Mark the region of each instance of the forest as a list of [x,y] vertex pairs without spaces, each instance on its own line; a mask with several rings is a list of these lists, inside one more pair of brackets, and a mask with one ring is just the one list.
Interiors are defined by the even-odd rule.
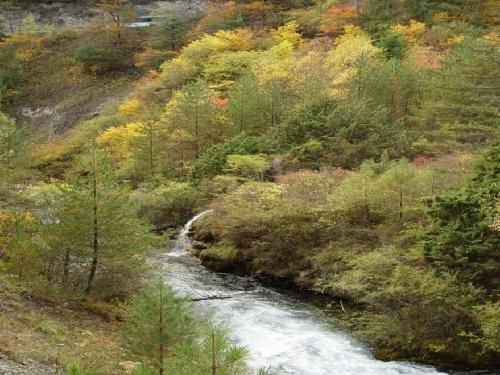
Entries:
[[[194,299],[178,295],[162,279],[154,258],[172,248],[182,228],[194,215],[210,210],[192,224],[190,254],[210,271],[255,278],[264,283],[323,301],[321,311],[336,317],[335,325],[369,347],[374,356],[381,361],[408,361],[430,365],[444,371],[500,368],[500,163],[499,120],[500,97],[500,7],[496,0],[264,0],[158,2],[147,14],[153,20],[142,26],[134,26],[150,2],[129,0],[47,1],[10,0],[0,2],[0,354],[17,362],[29,359],[60,374],[202,375],[281,374],[280,369],[250,366],[251,351],[233,340],[228,328],[199,315]],[[56,24],[43,18],[52,9],[62,14],[68,3],[78,3],[81,14],[90,14],[81,24]],[[14,13],[23,15],[17,23],[10,23]]]

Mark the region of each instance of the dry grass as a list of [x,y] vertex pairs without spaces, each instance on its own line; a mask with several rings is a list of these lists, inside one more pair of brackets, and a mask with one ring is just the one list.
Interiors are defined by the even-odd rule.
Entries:
[[101,374],[119,374],[119,362],[126,360],[119,337],[120,322],[109,319],[110,315],[101,312],[113,310],[113,306],[91,305],[78,302],[62,302],[30,294],[25,288],[19,286],[8,276],[0,275],[0,351],[9,357],[18,360],[29,358],[54,367],[63,367],[70,363],[79,362],[84,365],[98,369]]

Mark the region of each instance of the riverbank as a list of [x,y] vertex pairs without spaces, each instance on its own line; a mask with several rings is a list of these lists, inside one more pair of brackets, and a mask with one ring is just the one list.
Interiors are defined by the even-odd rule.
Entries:
[[[190,233],[193,239],[191,254],[199,258],[203,265],[215,272],[229,273],[242,276],[251,276],[264,285],[289,294],[318,308],[336,329],[351,333],[357,338],[370,345],[370,349],[376,358],[385,361],[402,360],[432,365],[448,373],[467,374],[498,374],[492,362],[488,365],[471,365],[466,358],[462,358],[456,354],[452,355],[437,351],[426,355],[419,355],[411,349],[411,343],[402,344],[398,346],[375,340],[371,333],[374,328],[374,321],[377,317],[376,313],[370,305],[357,302],[344,296],[321,292],[315,284],[314,274],[305,272],[297,277],[289,277],[283,276],[291,269],[297,265],[297,260],[291,258],[279,268],[273,268],[268,265],[263,267],[260,259],[256,258],[252,248],[240,248],[220,241],[212,228],[219,228],[213,217],[207,215],[193,224],[193,229]],[[248,227],[245,236],[251,237]],[[406,298],[402,294],[399,298]]]

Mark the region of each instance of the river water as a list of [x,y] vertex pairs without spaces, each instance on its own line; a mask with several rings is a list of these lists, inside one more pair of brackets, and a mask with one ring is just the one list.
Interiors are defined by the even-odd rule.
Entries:
[[247,348],[250,354],[249,364],[254,368],[264,367],[276,370],[281,374],[294,375],[350,375],[443,374],[433,368],[409,363],[397,362],[385,362],[374,359],[368,349],[345,333],[336,330],[326,323],[311,307],[292,297],[263,286],[259,282],[247,277],[215,273],[206,269],[200,265],[198,260],[189,255],[187,251],[190,245],[188,232],[193,222],[206,212],[195,217],[187,223],[175,242],[171,252],[163,254],[158,257],[164,279],[178,294],[195,298],[203,298],[216,296],[231,298],[200,301],[195,303],[195,310],[214,322],[221,323],[228,328],[230,336],[236,343]]

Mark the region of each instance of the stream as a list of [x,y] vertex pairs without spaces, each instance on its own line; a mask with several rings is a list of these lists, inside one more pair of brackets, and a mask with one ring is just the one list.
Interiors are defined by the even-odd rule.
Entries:
[[158,260],[164,280],[180,295],[196,298],[220,296],[231,298],[196,301],[195,310],[215,323],[221,322],[229,331],[229,335],[234,342],[247,348],[250,356],[249,365],[256,369],[263,367],[278,371],[279,374],[296,375],[347,375],[444,374],[431,367],[402,362],[385,362],[374,359],[368,349],[345,333],[336,330],[328,324],[311,307],[297,299],[264,286],[254,279],[227,274],[218,274],[204,268],[197,259],[189,255],[187,251],[191,243],[188,233],[193,222],[209,212],[208,211],[196,216],[187,223],[177,238],[170,252],[159,255]]

